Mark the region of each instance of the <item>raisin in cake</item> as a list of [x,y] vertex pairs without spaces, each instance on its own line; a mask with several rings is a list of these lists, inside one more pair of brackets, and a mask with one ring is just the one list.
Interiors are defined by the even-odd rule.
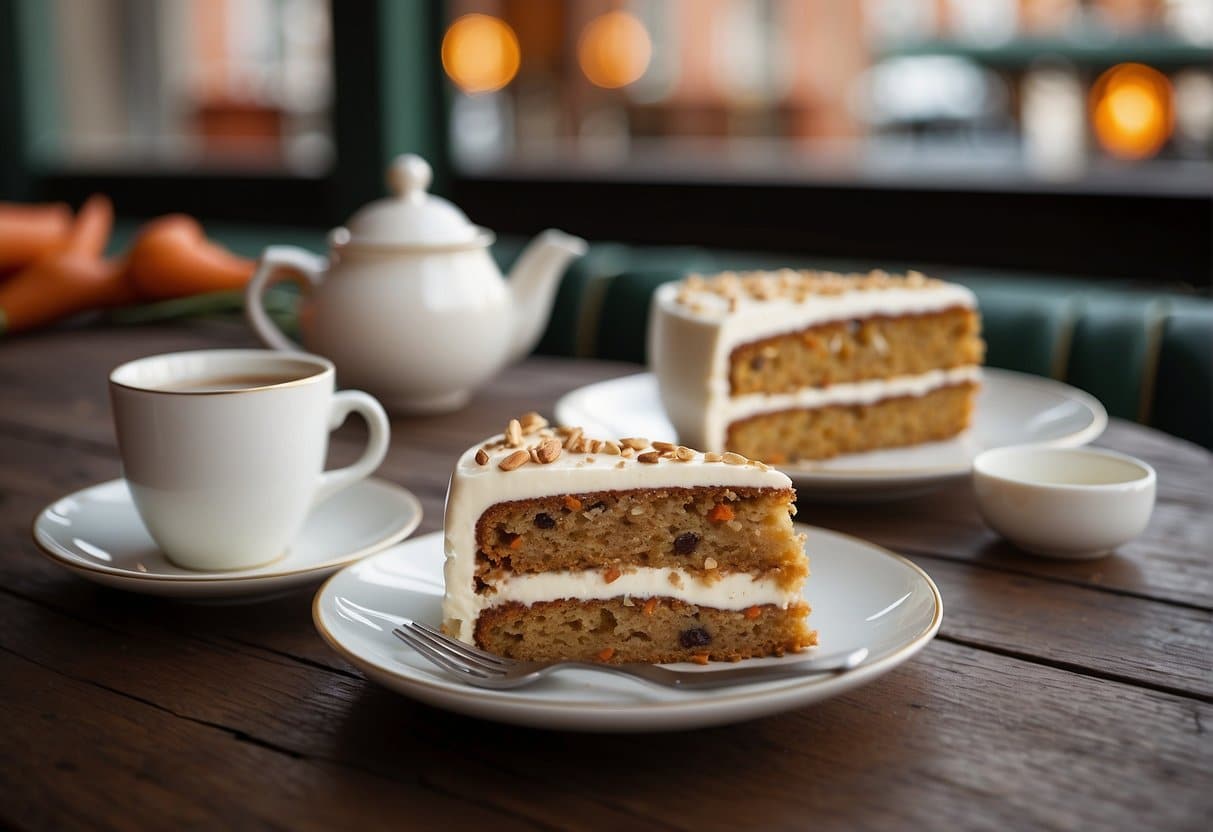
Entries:
[[774,464],[947,439],[969,426],[984,350],[975,297],[967,288],[911,273],[893,277],[882,272],[860,275],[784,270],[690,278],[658,288],[649,352],[665,409],[684,443],[716,451],[729,450]]
[[802,539],[792,525],[794,490],[786,475],[736,454],[703,454],[684,447],[637,438],[608,441],[586,438],[578,428],[551,429],[536,413],[510,422],[505,433],[472,447],[460,459],[451,480],[445,520],[445,632],[504,656],[536,660],[576,659],[615,662],[652,662],[728,660],[777,654],[815,644],[816,634],[807,629],[802,587],[809,570]]

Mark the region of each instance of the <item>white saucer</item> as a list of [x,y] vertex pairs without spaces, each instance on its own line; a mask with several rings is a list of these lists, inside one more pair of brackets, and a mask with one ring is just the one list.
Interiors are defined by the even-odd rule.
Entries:
[[[968,477],[973,459],[983,451],[1010,445],[1036,443],[1057,447],[1076,447],[1096,439],[1107,426],[1107,413],[1098,400],[1083,391],[1050,379],[993,368],[983,368],[983,380],[971,428],[954,439],[909,447],[842,456],[819,462],[777,466],[791,477],[802,495],[849,501],[892,499],[928,492],[953,480]],[[655,377],[648,372],[593,384],[573,391],[559,399],[554,412],[559,423],[584,427],[588,436],[643,436],[653,440],[676,441],[676,433],[662,408]]]
[[[867,646],[872,653],[860,667],[840,675],[777,681],[706,691],[663,690],[615,676],[588,671],[568,671],[514,691],[493,691],[465,686],[398,641],[389,632],[402,616],[437,626],[441,620],[443,541],[441,533],[425,535],[367,558],[335,574],[319,591],[313,605],[313,619],[320,633],[337,652],[377,682],[433,706],[481,718],[542,728],[604,732],[666,731],[737,722],[802,707],[865,684],[910,658],[936,634],[942,618],[942,601],[932,580],[910,561],[858,539],[822,529],[801,526],[807,533],[812,572],[804,592],[813,609],[809,622],[819,631],[820,650],[832,653]],[[756,659],[750,663],[775,663],[805,656],[797,653],[781,659]],[[676,665],[681,668],[702,669],[694,665]]]
[[369,478],[341,491],[317,507],[309,516],[299,536],[282,558],[252,569],[223,572],[199,572],[174,565],[159,551],[140,519],[124,479],[98,484],[63,498],[43,510],[34,521],[33,540],[50,559],[87,579],[112,587],[146,594],[189,599],[224,599],[279,594],[317,580],[358,559],[403,539],[417,527],[422,517],[422,508],[412,492],[387,481]]

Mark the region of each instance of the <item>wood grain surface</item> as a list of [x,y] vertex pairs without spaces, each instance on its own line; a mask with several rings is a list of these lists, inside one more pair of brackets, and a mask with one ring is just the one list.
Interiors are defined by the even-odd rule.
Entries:
[[[842,506],[801,500],[798,520],[860,536],[907,555],[933,575],[946,602],[940,636],[917,658],[870,685],[816,706],[742,725],[654,736],[576,735],[495,725],[437,711],[374,686],[325,647],[310,625],[311,588],[264,604],[222,607],[185,604],[108,590],[81,580],[39,554],[28,533],[35,512],[67,492],[119,475],[104,380],[110,367],[130,358],[172,350],[252,344],[241,328],[218,323],[59,332],[0,342],[0,827],[23,829],[111,828],[452,829],[846,829],[879,828],[1205,829],[1213,808],[1213,459],[1206,450],[1136,425],[1114,422],[1098,443],[1145,458],[1159,471],[1159,505],[1145,534],[1107,559],[1076,564],[1025,556],[984,527],[964,483],[910,501]],[[536,358],[503,372],[458,415],[394,420],[392,449],[380,475],[414,490],[427,512],[419,532],[439,529],[447,479],[456,454],[524,409],[549,413],[556,398],[574,387],[639,370],[633,365]],[[330,456],[335,465],[355,457],[362,443],[362,426],[350,424],[336,434]]]

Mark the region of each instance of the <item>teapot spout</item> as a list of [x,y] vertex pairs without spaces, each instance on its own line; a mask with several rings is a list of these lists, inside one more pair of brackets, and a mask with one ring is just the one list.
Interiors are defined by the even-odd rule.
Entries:
[[523,357],[531,351],[539,340],[548,321],[561,278],[568,263],[586,252],[587,244],[585,240],[554,229],[550,229],[543,232],[530,243],[521,254],[509,274],[509,290],[513,299],[514,326],[509,360],[513,362]]

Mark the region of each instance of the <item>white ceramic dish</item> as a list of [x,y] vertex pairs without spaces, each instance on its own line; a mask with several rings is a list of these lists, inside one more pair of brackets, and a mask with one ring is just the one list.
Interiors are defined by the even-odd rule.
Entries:
[[1148,523],[1155,499],[1157,477],[1153,467],[1133,457],[1102,449],[1043,448],[1034,446],[1003,448],[985,452],[974,459],[973,482],[979,510],[988,525],[1019,547],[1035,554],[1066,559],[1086,559],[1100,557],[1139,535]]
[[282,558],[260,567],[222,572],[202,572],[184,569],[168,561],[158,549],[139,518],[125,481],[120,479],[98,484],[60,499],[40,512],[34,522],[33,537],[42,552],[52,561],[86,579],[115,588],[152,595],[198,600],[227,600],[281,594],[320,579],[358,559],[403,539],[417,527],[423,514],[415,495],[400,486],[370,477],[346,488],[312,510],[301,532]]
[[[802,707],[863,685],[912,657],[937,633],[942,617],[942,602],[934,582],[909,560],[860,540],[823,529],[806,527],[812,568],[805,595],[813,609],[810,621],[819,634],[821,651],[835,652],[866,646],[872,651],[867,661],[848,673],[703,691],[662,690],[619,677],[587,671],[569,671],[512,692],[469,688],[394,639],[390,631],[402,616],[437,626],[441,620],[443,539],[440,533],[426,535],[379,553],[339,572],[322,587],[313,603],[313,618],[319,632],[333,648],[376,682],[433,706],[489,720],[553,729],[604,732],[669,731],[736,722]],[[783,661],[787,658],[750,660],[762,664]]]
[[[1098,400],[1083,391],[1049,379],[986,367],[972,427],[954,440],[845,456],[819,462],[777,466],[791,477],[801,495],[852,501],[891,499],[923,494],[954,480],[968,478],[974,457],[986,450],[1015,444],[1036,443],[1061,447],[1080,446],[1098,437],[1107,425],[1107,414]],[[582,425],[590,436],[644,436],[653,440],[676,441],[675,432],[662,408],[654,375],[647,372],[582,387],[560,398],[555,409],[556,420],[565,425]]]

